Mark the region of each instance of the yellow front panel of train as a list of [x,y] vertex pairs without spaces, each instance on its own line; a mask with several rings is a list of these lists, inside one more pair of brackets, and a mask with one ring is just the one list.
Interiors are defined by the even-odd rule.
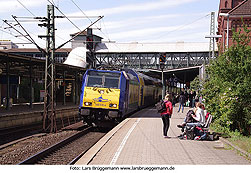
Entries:
[[101,88],[93,87],[85,87],[84,91],[83,102],[82,107],[98,108],[109,109],[118,109],[119,107],[119,101],[120,93],[120,89]]

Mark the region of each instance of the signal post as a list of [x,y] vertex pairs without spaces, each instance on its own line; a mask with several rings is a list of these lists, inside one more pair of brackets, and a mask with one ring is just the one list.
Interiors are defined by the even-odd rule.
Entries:
[[162,75],[162,99],[164,99],[165,95],[165,88],[164,75],[163,68],[164,70],[166,59],[166,53],[161,53],[159,59],[159,63]]

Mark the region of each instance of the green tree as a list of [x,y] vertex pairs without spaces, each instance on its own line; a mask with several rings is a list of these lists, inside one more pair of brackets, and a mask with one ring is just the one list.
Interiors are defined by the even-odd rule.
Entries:
[[200,76],[196,76],[192,82],[191,80],[190,87],[192,90],[199,91],[201,88],[201,83],[199,77]]
[[250,41],[250,29],[249,31],[245,25],[242,31],[233,32],[233,40],[234,44],[224,53],[220,55],[217,59],[212,61],[207,69],[209,77],[203,86],[203,93],[207,109],[211,112],[214,117],[214,128],[220,131],[227,132],[234,131],[238,130],[241,134],[246,135],[250,134],[251,120],[251,49],[249,45]]

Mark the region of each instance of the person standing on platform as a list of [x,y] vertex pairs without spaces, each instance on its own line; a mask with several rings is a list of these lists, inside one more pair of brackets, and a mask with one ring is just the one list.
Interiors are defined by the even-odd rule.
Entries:
[[[186,98],[185,104],[189,99],[188,98],[188,92],[186,91],[185,90],[184,94]],[[185,105],[186,107],[186,104]]]
[[196,91],[193,91],[193,95],[192,104],[192,108],[196,107],[195,106],[195,103]]
[[173,91],[170,97],[170,100],[168,100],[172,102],[172,106],[175,107],[176,99],[176,95]]
[[179,97],[179,107],[178,111],[179,113],[182,106],[182,112],[183,114],[184,107],[185,101],[186,103],[186,98],[183,92],[182,91]]
[[162,112],[161,115],[163,123],[163,137],[166,138],[170,138],[167,135],[168,130],[170,125],[170,120],[173,110],[172,102],[171,101],[170,96],[168,93],[165,97],[164,101],[165,103],[166,109],[167,107],[166,111]]
[[192,108],[193,107],[192,105],[193,101],[192,103],[193,99],[194,95],[193,97],[193,91],[191,89],[189,96],[188,94],[189,102],[189,107]]

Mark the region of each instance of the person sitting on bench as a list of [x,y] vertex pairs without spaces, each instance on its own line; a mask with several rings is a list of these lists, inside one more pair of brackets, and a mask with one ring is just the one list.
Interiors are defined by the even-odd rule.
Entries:
[[[205,120],[204,111],[205,108],[204,105],[199,102],[197,102],[196,105],[195,113],[193,110],[189,110],[187,113],[183,123],[182,123],[178,125],[177,126],[177,127],[182,128],[183,128],[188,124],[186,123],[194,123],[200,125],[197,123],[201,121],[201,125],[204,124],[205,124]],[[197,115],[196,113],[197,111]],[[193,124],[189,124],[191,125]],[[201,117],[203,118],[200,118]]]
[[196,104],[196,108],[195,113],[193,116],[192,114],[193,118],[197,121],[195,122],[188,123],[185,125],[190,126],[202,126],[200,127],[204,126],[205,122],[205,117],[204,112],[205,108],[203,104],[199,102]]

